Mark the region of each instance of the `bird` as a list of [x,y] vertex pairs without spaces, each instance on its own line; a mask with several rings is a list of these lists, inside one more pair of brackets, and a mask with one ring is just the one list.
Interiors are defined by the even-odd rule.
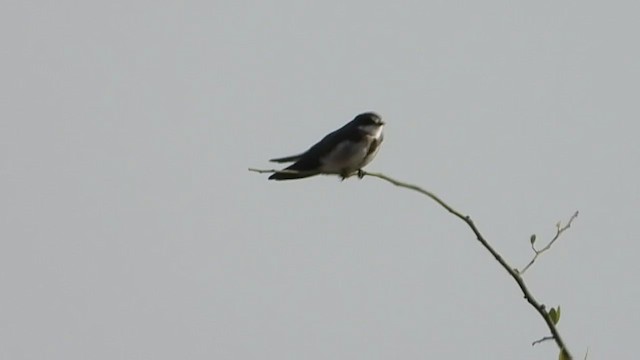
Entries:
[[366,112],[358,115],[350,122],[327,135],[303,153],[296,155],[271,159],[270,162],[283,163],[293,162],[293,164],[280,171],[274,172],[268,180],[289,180],[306,178],[320,174],[338,174],[343,180],[355,174],[361,178],[363,175],[362,168],[371,162],[376,155],[383,140],[383,130],[385,123],[377,113],[371,112]]

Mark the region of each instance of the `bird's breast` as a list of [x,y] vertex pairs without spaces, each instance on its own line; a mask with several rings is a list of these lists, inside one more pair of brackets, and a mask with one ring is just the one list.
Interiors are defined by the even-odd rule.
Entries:
[[342,173],[346,170],[355,170],[359,169],[361,164],[367,155],[367,151],[369,146],[369,139],[364,138],[360,141],[345,141],[339,144],[321,160],[322,164],[322,171],[329,173]]
[[359,136],[344,141],[336,145],[334,149],[321,159],[321,171],[327,173],[339,173],[341,174],[353,172],[365,166],[375,157],[383,138],[383,126],[366,126],[360,128]]

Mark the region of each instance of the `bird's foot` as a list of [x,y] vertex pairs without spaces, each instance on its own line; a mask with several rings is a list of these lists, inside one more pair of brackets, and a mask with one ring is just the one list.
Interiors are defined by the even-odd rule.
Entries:
[[351,173],[344,172],[340,174],[341,180],[342,181],[354,175],[357,175],[358,178],[361,179],[367,174],[361,169],[356,170],[358,171],[349,172]]
[[341,181],[343,181],[357,173],[353,172],[345,172],[347,171],[340,173]]

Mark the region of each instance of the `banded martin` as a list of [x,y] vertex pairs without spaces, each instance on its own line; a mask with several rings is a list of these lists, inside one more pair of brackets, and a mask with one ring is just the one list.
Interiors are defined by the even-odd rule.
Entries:
[[299,179],[321,174],[338,174],[344,179],[356,173],[360,175],[361,169],[373,160],[378,151],[383,140],[383,131],[384,123],[378,114],[371,112],[367,112],[358,115],[351,121],[339,129],[327,135],[321,140],[303,153],[297,155],[273,159],[269,161],[281,163],[295,162],[283,170],[292,172],[277,172],[271,175],[268,179],[279,180]]

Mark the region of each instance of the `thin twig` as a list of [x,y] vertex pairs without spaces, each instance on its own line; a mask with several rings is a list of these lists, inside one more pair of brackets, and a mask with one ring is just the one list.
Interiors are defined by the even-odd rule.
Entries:
[[[502,257],[486,240],[470,217],[459,212],[445,202],[434,194],[416,185],[403,182],[387,176],[381,173],[376,173],[361,171],[359,175],[375,177],[386,181],[396,186],[415,191],[424,195],[430,198],[452,214],[467,224],[483,247],[489,252],[516,282],[526,300],[539,314],[543,319],[551,333],[551,337],[560,349],[561,353],[564,351],[567,359],[572,359],[570,354],[555,325],[549,316],[544,305],[539,303],[530,292],[519,272],[508,264]],[[282,172],[279,170],[262,170],[249,168],[249,171],[261,173],[267,173]],[[576,213],[572,218],[568,225],[577,215]]]
[[552,336],[546,336],[542,338],[533,342],[532,345],[533,346],[537,345],[538,344],[549,340],[553,340],[555,338]]
[[519,271],[521,276],[532,266],[539,256],[551,248],[551,247],[560,236],[563,232],[570,228],[572,222],[576,219],[580,212],[576,211],[569,219],[567,223],[563,227],[559,221],[556,225],[556,233],[552,240],[544,247],[539,250],[536,249],[534,243],[531,244],[534,254],[533,258],[530,261],[523,269]]
[[272,173],[281,172],[285,170],[266,169],[260,169],[252,168],[248,168],[249,171],[259,173]]

